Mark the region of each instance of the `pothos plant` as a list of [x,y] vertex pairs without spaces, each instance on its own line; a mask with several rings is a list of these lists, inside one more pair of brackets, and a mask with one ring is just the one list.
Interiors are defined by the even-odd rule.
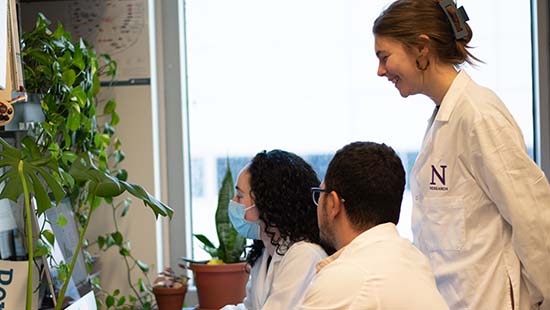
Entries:
[[[100,89],[100,75],[114,77],[117,65],[107,54],[97,57],[93,47],[81,39],[74,42],[60,23],[53,33],[49,28],[50,22],[39,13],[35,28],[22,36],[21,48],[26,90],[42,94],[41,107],[46,119],[38,125],[23,139],[21,149],[16,149],[1,139],[0,166],[4,168],[4,173],[0,178],[5,184],[0,197],[16,201],[22,194],[25,202],[29,259],[29,276],[26,306],[30,310],[32,291],[32,268],[33,256],[48,255],[55,240],[54,233],[46,229],[40,232],[41,238],[33,242],[30,220],[33,211],[30,205],[30,198],[34,197],[39,215],[58,204],[65,197],[69,198],[79,226],[79,238],[75,253],[79,252],[86,242],[85,235],[94,211],[105,203],[113,208],[113,214],[120,212],[126,214],[130,205],[127,200],[115,205],[113,198],[126,192],[143,201],[144,205],[150,208],[155,216],[172,216],[173,210],[157,199],[140,186],[127,181],[128,173],[117,166],[125,157],[114,129],[119,121],[115,101],[100,102],[97,96]],[[150,303],[140,299],[141,292],[136,289],[130,277],[130,270],[136,266],[146,273],[149,267],[131,255],[129,243],[115,226],[117,231],[98,237],[97,243],[104,249],[116,245],[127,264],[130,284],[137,296],[130,303],[141,302],[143,308],[151,307]],[[61,309],[65,295],[78,255],[74,255],[72,261],[58,266],[58,273],[63,284],[57,297],[56,309]],[[127,300],[115,292],[106,296],[104,303],[107,307],[123,307]],[[144,291],[144,286],[139,280],[139,290]]]

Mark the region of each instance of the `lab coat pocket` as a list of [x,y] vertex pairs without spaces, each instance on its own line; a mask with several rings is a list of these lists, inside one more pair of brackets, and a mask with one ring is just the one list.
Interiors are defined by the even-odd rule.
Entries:
[[425,246],[431,251],[459,251],[463,249],[465,242],[465,214],[462,197],[426,197],[422,204],[422,208],[424,215],[424,220],[422,224],[421,235]]

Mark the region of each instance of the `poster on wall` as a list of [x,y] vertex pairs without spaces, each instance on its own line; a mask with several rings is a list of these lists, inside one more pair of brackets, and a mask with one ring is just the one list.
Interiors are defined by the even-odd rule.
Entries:
[[116,80],[121,81],[137,80],[149,78],[149,49],[147,11],[147,0],[72,0],[68,1],[57,1],[21,3],[22,10],[23,30],[28,32],[34,25],[38,12],[43,13],[52,23],[51,29],[56,28],[57,21],[61,22],[66,30],[72,34],[72,39],[82,38],[93,45],[98,55],[105,53],[110,55],[118,64]]

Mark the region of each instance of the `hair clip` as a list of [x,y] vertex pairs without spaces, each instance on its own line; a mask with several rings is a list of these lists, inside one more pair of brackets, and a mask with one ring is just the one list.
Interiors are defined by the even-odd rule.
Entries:
[[458,8],[453,0],[440,0],[439,4],[445,13],[450,22],[455,35],[456,40],[464,39],[468,34],[466,26],[466,22],[469,18],[463,6]]

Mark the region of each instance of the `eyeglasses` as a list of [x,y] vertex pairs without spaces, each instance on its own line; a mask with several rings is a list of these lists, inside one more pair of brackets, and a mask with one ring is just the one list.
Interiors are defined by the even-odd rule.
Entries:
[[[333,190],[320,188],[321,187],[312,187],[311,190],[312,194],[312,198],[314,203],[318,208],[319,204],[319,200],[322,192],[323,193],[329,193],[333,192]],[[345,199],[344,199],[340,197],[341,202],[345,202]]]

